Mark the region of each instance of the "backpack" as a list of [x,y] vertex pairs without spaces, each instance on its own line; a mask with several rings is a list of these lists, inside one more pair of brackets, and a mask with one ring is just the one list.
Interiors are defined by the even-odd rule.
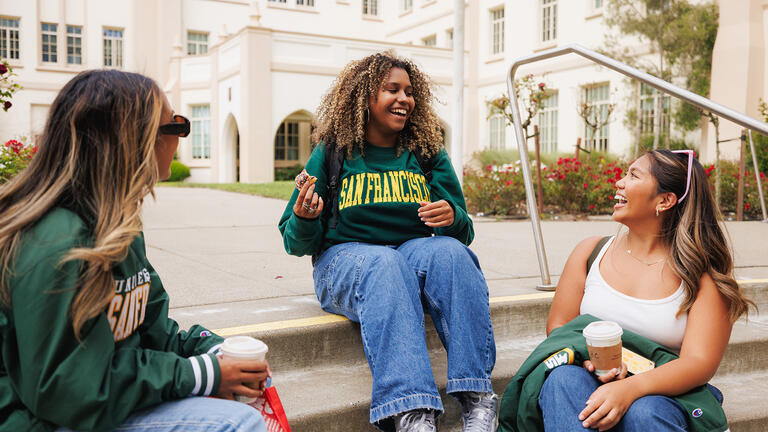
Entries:
[[[325,211],[330,211],[331,216],[329,228],[335,229],[339,212],[338,205],[338,195],[342,168],[345,157],[345,150],[337,147],[330,151],[326,145],[324,164],[328,179],[326,193],[323,197],[323,202],[331,205],[325,208]],[[435,162],[435,157],[426,157],[422,154],[417,152],[413,152],[424,175],[428,184],[432,179],[432,172]]]
[[595,247],[592,251],[587,261],[586,269],[588,273],[592,265],[599,254],[599,253],[603,247],[610,238],[610,236],[606,236],[601,238]]

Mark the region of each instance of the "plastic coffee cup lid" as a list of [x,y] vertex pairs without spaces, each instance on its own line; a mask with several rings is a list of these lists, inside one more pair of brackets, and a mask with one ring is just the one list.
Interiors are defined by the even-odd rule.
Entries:
[[616,323],[612,321],[595,321],[586,326],[583,330],[583,335],[591,340],[598,341],[609,341],[620,337],[623,333],[622,328]]
[[224,353],[232,355],[257,355],[265,353],[268,351],[267,345],[263,342],[257,339],[247,336],[234,336],[232,337],[228,337],[223,343],[221,349]]

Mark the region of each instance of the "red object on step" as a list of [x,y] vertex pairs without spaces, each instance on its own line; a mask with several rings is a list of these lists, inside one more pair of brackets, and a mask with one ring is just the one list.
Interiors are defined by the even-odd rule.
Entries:
[[283,408],[282,404],[275,387],[269,387],[264,390],[264,395],[249,405],[260,412],[266,424],[268,432],[291,432],[290,426]]

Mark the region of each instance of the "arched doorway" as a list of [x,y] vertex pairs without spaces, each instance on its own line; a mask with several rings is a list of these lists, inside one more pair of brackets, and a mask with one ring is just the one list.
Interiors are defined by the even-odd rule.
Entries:
[[240,181],[240,137],[237,122],[233,115],[230,113],[224,123],[223,132],[223,143],[220,161],[219,172],[219,181],[225,183],[232,183]]
[[294,112],[286,117],[279,126],[275,134],[274,143],[274,156],[275,178],[291,178],[296,175],[298,166],[304,166],[309,158],[312,150],[310,140],[313,117],[307,110],[300,110]]

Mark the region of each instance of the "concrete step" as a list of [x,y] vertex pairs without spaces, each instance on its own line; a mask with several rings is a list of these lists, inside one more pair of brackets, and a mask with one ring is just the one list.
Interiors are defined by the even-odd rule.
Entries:
[[[229,329],[229,334],[248,334],[265,341],[270,347],[269,359],[274,373],[273,381],[280,394],[293,429],[297,431],[358,431],[375,430],[368,424],[371,386],[371,375],[363,352],[358,325],[328,314],[320,320],[328,323],[316,325],[262,325]],[[725,407],[733,431],[765,430],[768,423],[768,389],[755,384],[768,377],[768,315],[754,314],[748,324],[741,321],[736,324],[722,364],[714,381],[724,392],[726,400]],[[544,338],[544,328],[552,297],[552,293],[531,293],[491,298],[491,313],[497,347],[497,362],[492,377],[494,390],[501,395],[511,378],[528,355]],[[427,315],[427,340],[434,373],[446,411],[439,421],[440,431],[460,430],[459,405],[444,393],[446,370],[445,352]],[[768,305],[768,280],[742,285],[743,289],[761,305]]]

